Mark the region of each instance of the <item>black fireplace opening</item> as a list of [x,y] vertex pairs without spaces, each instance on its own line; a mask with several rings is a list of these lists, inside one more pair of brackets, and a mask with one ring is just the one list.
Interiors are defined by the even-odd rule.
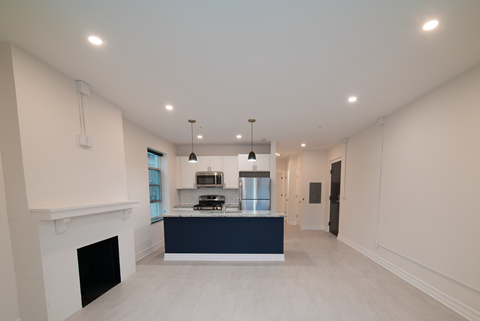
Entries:
[[121,282],[120,275],[119,250],[118,243],[118,236],[116,236],[102,241],[77,249],[82,305],[84,307]]

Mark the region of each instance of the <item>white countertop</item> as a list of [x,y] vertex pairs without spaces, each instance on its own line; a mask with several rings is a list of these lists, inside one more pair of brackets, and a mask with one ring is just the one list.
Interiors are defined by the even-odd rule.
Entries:
[[211,210],[203,211],[184,211],[175,209],[169,213],[165,213],[159,217],[287,217],[282,211],[278,211],[274,212],[268,210],[266,211],[250,211],[242,210],[244,211],[237,210],[227,209],[225,213],[222,211],[209,211]]

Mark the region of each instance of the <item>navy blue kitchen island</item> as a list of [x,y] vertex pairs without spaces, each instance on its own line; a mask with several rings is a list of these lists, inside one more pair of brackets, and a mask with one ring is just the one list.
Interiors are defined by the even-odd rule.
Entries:
[[178,211],[163,215],[165,242],[165,260],[207,260],[230,261],[284,261],[284,214],[267,211],[239,211],[222,213],[197,211],[193,212]]

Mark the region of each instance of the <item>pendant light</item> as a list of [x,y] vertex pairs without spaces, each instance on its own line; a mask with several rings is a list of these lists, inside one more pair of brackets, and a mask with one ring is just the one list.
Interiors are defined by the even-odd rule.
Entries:
[[197,162],[197,158],[194,152],[193,151],[193,124],[197,121],[193,120],[188,120],[189,123],[191,123],[191,127],[192,141],[192,151],[190,155],[189,156],[189,162],[195,163]]
[[251,124],[251,151],[248,156],[248,161],[256,161],[256,156],[253,150],[253,124],[255,121],[255,119],[250,119],[248,120]]

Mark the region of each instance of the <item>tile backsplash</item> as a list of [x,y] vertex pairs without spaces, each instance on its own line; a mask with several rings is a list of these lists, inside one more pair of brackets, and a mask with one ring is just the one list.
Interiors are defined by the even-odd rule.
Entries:
[[196,189],[179,189],[179,197],[181,206],[198,204],[199,196],[204,195],[221,195],[225,196],[225,200],[226,204],[238,204],[238,189],[223,189],[201,188]]

